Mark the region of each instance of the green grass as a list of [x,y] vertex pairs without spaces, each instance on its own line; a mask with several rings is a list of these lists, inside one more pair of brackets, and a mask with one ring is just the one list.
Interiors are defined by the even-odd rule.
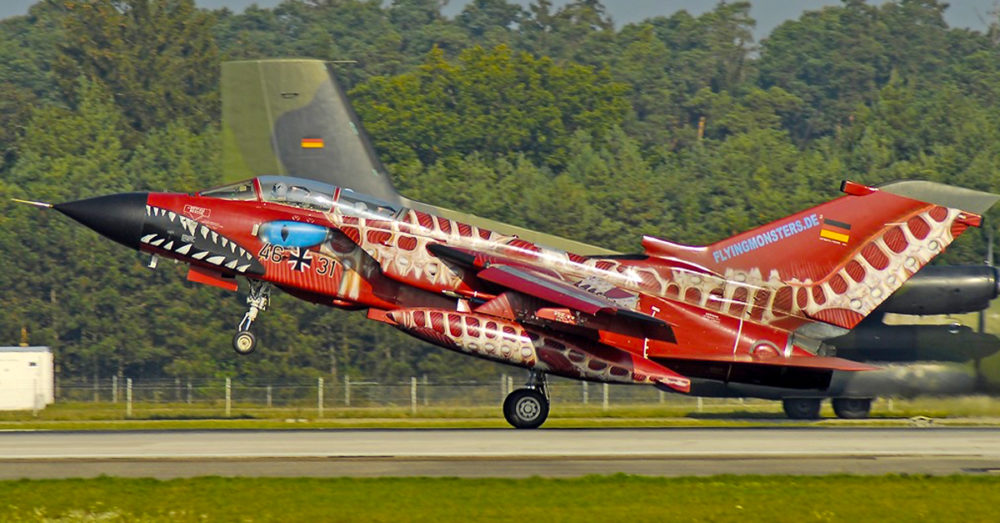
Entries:
[[[498,407],[420,407],[414,415],[408,407],[363,407],[326,409],[321,418],[316,408],[261,408],[257,406],[236,404],[227,418],[223,409],[212,406],[193,407],[186,404],[136,403],[131,418],[126,417],[123,405],[107,403],[60,403],[49,407],[34,416],[29,412],[0,412],[0,430],[112,430],[243,429],[364,428],[484,428],[507,427]],[[778,422],[790,425],[906,425],[913,416],[934,417],[937,424],[1000,425],[1000,399],[985,397],[961,398],[924,398],[913,400],[876,401],[870,421],[848,421],[836,419],[828,403],[824,407],[822,421],[793,422],[784,417],[779,402],[755,400],[738,403],[705,402],[701,412],[692,404],[666,403],[662,404],[614,405],[606,411],[599,405],[566,404],[554,403],[546,428],[625,427],[668,427],[761,426]]]
[[562,479],[380,478],[376,479],[232,478],[208,477],[178,480],[102,478],[87,480],[28,480],[0,482],[0,521],[489,521],[493,520],[542,521],[767,521],[778,522],[827,521],[996,521],[995,507],[1000,501],[1000,476],[927,477],[923,476],[721,476],[702,478],[662,478],[617,475]]

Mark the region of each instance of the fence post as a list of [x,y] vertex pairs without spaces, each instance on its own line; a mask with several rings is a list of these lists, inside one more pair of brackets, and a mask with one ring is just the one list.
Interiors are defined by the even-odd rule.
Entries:
[[117,375],[112,375],[112,402],[116,404],[118,399],[118,382]]
[[318,416],[323,418],[324,411],[323,400],[324,392],[324,380],[321,376],[317,380],[317,398]]
[[268,384],[266,388],[266,406],[269,408],[273,407],[272,406],[272,385]]
[[225,381],[225,416],[230,418],[231,414],[231,378],[227,377]]
[[132,379],[127,377],[126,382],[126,417],[132,418],[133,408],[133,394]]
[[581,382],[582,386],[582,402],[584,405],[588,404],[589,400],[588,382],[584,381]]
[[411,411],[411,415],[415,415],[417,408],[417,377],[411,377],[410,397]]
[[508,393],[507,388],[507,378],[506,374],[501,374],[501,403],[504,402]]
[[658,399],[661,404],[665,402],[665,393],[663,390],[659,390],[658,393],[659,393],[659,397]]
[[513,376],[508,375],[507,378],[507,390],[508,394],[514,391]]
[[344,394],[344,402],[346,407],[350,407],[351,402],[350,393],[350,377],[347,375],[345,375],[344,380],[344,385],[345,389]]
[[425,407],[429,405],[429,399],[428,395],[429,389],[428,382],[428,378],[426,374],[422,375],[423,393],[423,404]]
[[181,390],[179,377],[175,377],[175,401],[180,402],[181,400]]
[[93,380],[93,402],[95,403],[99,402],[99,381],[97,376],[95,372],[95,376]]
[[603,391],[602,410],[609,410],[609,386],[606,381],[603,385]]
[[187,404],[191,404],[192,402],[192,385],[190,379],[188,379],[187,382]]
[[699,396],[698,398],[697,396],[697,412],[699,412],[699,413],[703,411],[703,402],[704,404],[703,398]]

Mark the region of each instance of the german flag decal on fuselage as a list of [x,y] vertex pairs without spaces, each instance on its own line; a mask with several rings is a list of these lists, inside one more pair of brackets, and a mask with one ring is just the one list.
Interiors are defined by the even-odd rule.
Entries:
[[850,238],[850,234],[851,224],[826,218],[823,218],[820,233],[821,238],[845,245],[847,244]]

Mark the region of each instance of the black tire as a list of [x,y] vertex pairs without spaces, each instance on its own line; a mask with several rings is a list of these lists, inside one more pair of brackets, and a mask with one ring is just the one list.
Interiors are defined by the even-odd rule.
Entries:
[[866,419],[870,416],[872,398],[833,398],[832,403],[833,409],[838,418],[845,419]]
[[538,391],[533,389],[518,389],[509,394],[505,400],[503,406],[504,418],[516,429],[534,429],[543,424],[547,417],[549,410],[549,403],[546,397]]
[[783,409],[788,418],[799,420],[815,420],[820,418],[821,398],[786,398],[782,400],[783,405]]
[[252,332],[248,331],[239,331],[234,335],[233,342],[233,348],[237,354],[245,356],[253,353],[256,347],[256,339]]

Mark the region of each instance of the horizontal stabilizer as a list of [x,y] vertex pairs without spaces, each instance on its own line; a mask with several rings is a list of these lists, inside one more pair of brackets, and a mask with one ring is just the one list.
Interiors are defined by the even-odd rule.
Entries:
[[982,215],[1000,200],[1000,195],[991,193],[922,180],[907,180],[886,183],[877,188],[881,191],[886,192],[911,199]]

